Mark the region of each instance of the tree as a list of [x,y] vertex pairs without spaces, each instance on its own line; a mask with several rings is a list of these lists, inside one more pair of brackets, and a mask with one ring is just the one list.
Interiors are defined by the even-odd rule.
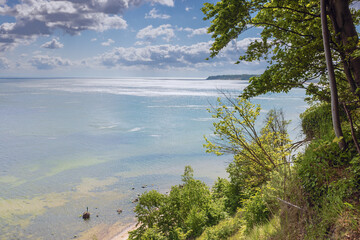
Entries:
[[[261,37],[249,45],[245,54],[239,58],[239,62],[244,61],[266,60],[269,65],[263,74],[258,77],[251,78],[250,83],[243,93],[243,97],[251,97],[269,92],[286,92],[295,87],[305,88],[308,94],[312,96],[314,100],[320,100],[330,102],[329,85],[327,74],[327,68],[324,53],[320,6],[320,0],[223,0],[215,4],[206,3],[202,11],[206,14],[205,20],[211,20],[211,25],[208,30],[215,40],[211,48],[211,57],[215,56],[231,41],[251,27],[262,27]],[[358,37],[355,26],[359,21],[359,12],[350,9],[351,0],[325,0],[326,14],[331,20],[332,29],[329,36],[331,52],[333,59],[337,83],[343,85],[341,81],[347,81],[346,91],[350,91],[353,97],[360,98],[360,58],[358,53]],[[340,138],[339,124],[335,120],[335,130]],[[309,80],[320,79],[318,84],[309,83]],[[335,110],[334,117],[340,115]]]
[[[308,89],[309,94],[314,94],[323,101],[330,99],[325,89],[329,84],[322,82],[323,86],[317,87],[312,84],[308,88],[305,83],[321,77],[326,77],[326,66],[324,54],[320,12],[320,0],[313,0],[222,0],[215,4],[205,3],[203,9],[205,20],[211,20],[211,25],[208,30],[215,40],[211,48],[211,57],[215,56],[231,41],[252,27],[262,28],[261,37],[249,45],[245,54],[239,57],[239,61],[254,61],[264,59],[270,64],[261,76],[252,78],[250,85],[245,91],[244,96],[250,97],[269,92],[289,91],[292,87],[300,87]],[[354,78],[350,86],[360,87],[356,82],[358,67],[350,67],[356,65],[359,59],[351,55],[357,50],[358,39],[355,26],[359,21],[359,11],[350,11],[349,4],[353,1],[345,0],[329,0],[327,13],[332,21],[334,29],[331,33],[331,48],[335,64],[335,69],[344,72],[343,66],[345,62]]]
[[242,186],[241,188],[253,189],[260,186],[268,180],[270,173],[274,170],[283,169],[279,166],[286,166],[288,162],[286,157],[290,155],[290,142],[286,129],[288,122],[284,120],[282,112],[273,110],[268,113],[265,122],[265,126],[258,132],[256,124],[261,108],[242,98],[233,99],[226,97],[227,102],[223,103],[219,97],[218,102],[218,106],[210,110],[213,114],[213,118],[219,121],[213,123],[215,138],[210,140],[205,137],[207,151],[219,155],[229,153],[234,155],[234,161],[229,165],[228,170],[231,180],[236,181]]
[[330,40],[328,26],[327,21],[326,6],[327,0],[320,0],[321,4],[321,15],[322,31],[324,50],[329,79],[329,84],[331,93],[331,97],[332,119],[334,131],[337,138],[341,138],[339,142],[340,149],[344,149],[346,146],[345,142],[343,138],[343,134],[340,121],[338,97],[336,82],[334,69],[330,46]]

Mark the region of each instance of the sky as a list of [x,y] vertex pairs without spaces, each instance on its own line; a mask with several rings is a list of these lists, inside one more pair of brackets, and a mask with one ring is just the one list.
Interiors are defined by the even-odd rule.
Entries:
[[210,75],[261,73],[265,68],[265,63],[259,62],[234,64],[247,47],[249,43],[259,37],[259,30],[255,28],[248,31],[232,42],[215,58],[207,60],[212,41],[211,35],[206,32],[211,22],[203,20],[204,15],[201,10],[205,2],[215,3],[215,0],[0,0],[0,77],[181,77],[206,77]]

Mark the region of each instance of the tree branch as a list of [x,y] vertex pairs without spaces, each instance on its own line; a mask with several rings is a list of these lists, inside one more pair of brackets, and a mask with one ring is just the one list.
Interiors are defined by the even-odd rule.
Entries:
[[287,7],[276,6],[274,7],[264,7],[260,10],[265,9],[283,9],[288,10],[290,11],[299,13],[307,15],[314,17],[320,18],[320,14],[314,14],[307,12],[299,10],[294,9]]
[[261,25],[270,26],[271,26],[283,31],[292,33],[302,37],[310,37],[312,39],[316,39],[316,37],[312,35],[306,34],[302,34],[289,29],[284,28],[271,23],[261,22],[252,23],[254,22],[250,23],[256,26],[257,25],[263,26]]

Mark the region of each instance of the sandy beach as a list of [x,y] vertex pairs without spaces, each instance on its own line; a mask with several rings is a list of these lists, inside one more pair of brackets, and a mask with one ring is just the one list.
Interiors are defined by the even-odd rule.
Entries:
[[127,240],[129,236],[129,232],[136,229],[136,223],[129,225],[128,227],[124,229],[119,233],[110,239],[111,240]]
[[123,223],[119,222],[113,225],[109,225],[103,224],[98,225],[81,234],[77,239],[84,240],[90,240],[88,239],[95,240],[127,240],[129,235],[128,233],[133,230],[136,229],[136,222],[124,225]]

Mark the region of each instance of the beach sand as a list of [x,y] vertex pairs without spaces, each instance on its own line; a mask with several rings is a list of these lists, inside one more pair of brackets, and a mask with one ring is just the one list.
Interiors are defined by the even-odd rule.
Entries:
[[124,225],[124,223],[119,222],[112,225],[101,224],[94,227],[83,233],[78,237],[75,239],[86,240],[127,240],[129,235],[128,232],[136,229],[136,223],[132,223],[130,224]]

